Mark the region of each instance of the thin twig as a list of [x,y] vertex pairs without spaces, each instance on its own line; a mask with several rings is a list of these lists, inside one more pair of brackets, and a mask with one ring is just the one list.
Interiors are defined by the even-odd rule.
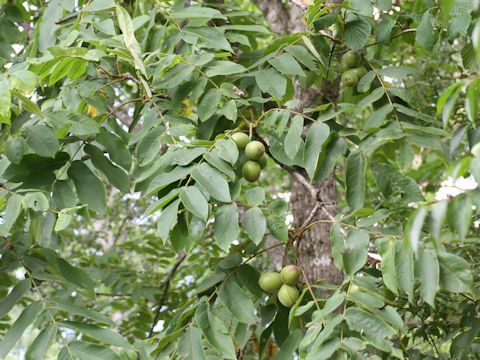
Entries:
[[185,260],[186,256],[185,249],[177,256],[177,262],[173,266],[170,272],[160,286],[164,288],[163,294],[159,302],[153,322],[152,322],[148,338],[151,338],[153,334],[156,325],[162,308],[166,300],[169,288],[170,283],[179,267],[181,263]]

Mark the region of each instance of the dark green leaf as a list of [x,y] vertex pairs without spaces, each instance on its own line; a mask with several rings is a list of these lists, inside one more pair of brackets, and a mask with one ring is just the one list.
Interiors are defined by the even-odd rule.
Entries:
[[130,349],[132,348],[132,345],[124,338],[116,332],[108,329],[99,327],[94,325],[82,323],[74,321],[58,321],[57,323],[61,326],[66,327],[75,331],[81,332],[91,337],[107,344],[119,347]]
[[243,323],[250,324],[255,323],[254,307],[253,303],[244,290],[234,281],[231,279],[222,285],[218,294],[219,298],[223,304],[232,314],[237,320]]
[[353,229],[348,232],[346,240],[345,246],[342,252],[342,259],[346,274],[350,276],[363,267],[367,259],[368,251],[369,235],[365,232],[357,229]]
[[82,341],[73,341],[69,343],[69,347],[73,355],[80,359],[99,360],[120,360],[120,358],[114,351],[107,347]]
[[238,234],[240,230],[238,223],[238,209],[236,203],[222,205],[218,208],[215,215],[215,231],[214,236],[217,243],[222,249],[226,251],[229,247],[232,242],[237,239]]
[[282,242],[287,242],[288,240],[288,229],[287,225],[286,225],[283,217],[274,215],[275,216],[268,216],[266,219],[268,228],[273,236]]
[[352,151],[349,156],[347,160],[346,177],[346,196],[347,202],[350,207],[352,211],[354,211],[362,207],[364,202],[365,194],[365,182],[366,160],[365,156],[363,153],[356,151]]
[[41,309],[42,305],[40,301],[37,301],[32,303],[27,306],[16,320],[10,327],[0,342],[0,358],[5,358],[20,338],[28,326],[34,321]]
[[49,346],[55,337],[57,333],[57,327],[52,324],[43,329],[38,335],[35,339],[30,345],[25,355],[25,360],[35,360],[43,358],[44,355],[48,349]]
[[225,178],[216,170],[207,164],[206,163],[202,163],[194,168],[191,174],[192,178],[198,183],[214,198],[222,202],[230,202],[231,200],[230,192],[228,184]]
[[130,181],[128,175],[122,170],[118,167],[113,164],[108,158],[103,155],[102,151],[93,145],[88,144],[84,146],[85,152],[90,155],[90,159],[95,167],[103,173],[104,173],[110,183],[116,187],[123,192],[129,193],[130,188]]
[[203,345],[201,340],[202,336],[202,332],[199,328],[195,327],[188,327],[186,333],[184,334],[179,342],[179,348],[178,350],[179,354],[184,356],[186,360],[205,360],[206,358]]
[[178,209],[180,202],[179,198],[166,207],[161,213],[159,217],[157,225],[157,229],[163,242],[166,243],[171,230],[177,222]]
[[210,344],[215,348],[222,353],[223,356],[227,358],[232,359],[236,358],[235,348],[234,347],[231,336],[226,334],[220,330],[219,325],[219,320],[217,320],[211,312],[207,304],[202,303],[197,309],[195,313],[195,318],[198,326],[201,328],[204,335]]
[[370,23],[365,20],[361,19],[357,19],[349,22],[345,24],[344,37],[345,44],[352,50],[358,50],[362,49],[364,45],[365,45],[369,35],[370,35],[371,27]]
[[197,112],[199,118],[202,122],[207,120],[213,116],[217,109],[218,104],[219,104],[222,97],[222,93],[216,89],[210,89],[202,98],[199,103],[198,107]]
[[305,144],[304,155],[304,159],[305,169],[310,179],[313,179],[317,165],[319,160],[320,152],[322,151],[323,145],[329,135],[330,131],[329,127],[325,124],[320,122],[314,122],[310,127],[307,133]]
[[259,87],[264,93],[268,93],[277,98],[280,99],[284,96],[287,88],[287,80],[282,76],[273,68],[269,68],[268,70],[262,71],[257,72],[255,78],[257,83]]
[[411,249],[408,245],[406,246],[404,242],[397,240],[394,242],[395,258],[395,266],[397,283],[400,290],[404,291],[408,296],[410,303],[413,299],[414,271],[413,253]]
[[431,50],[435,43],[435,33],[433,25],[434,19],[432,13],[428,11],[423,14],[420,24],[417,29],[416,34],[416,40],[418,44],[426,49]]
[[470,264],[462,258],[456,255],[445,252],[438,252],[438,258],[440,266],[440,286],[449,291],[454,292],[470,292],[472,288],[472,274],[470,270]]
[[74,182],[77,192],[78,197],[82,203],[87,204],[90,209],[103,214],[106,212],[105,189],[103,184],[82,161],[78,160],[73,161],[68,171],[68,175]]
[[364,310],[357,308],[350,307],[346,310],[345,317],[348,324],[352,330],[360,331],[369,335],[373,337],[378,337],[382,338],[389,337],[393,336],[396,332],[395,330],[381,319],[374,315]]
[[208,217],[208,202],[197,187],[193,186],[189,186],[180,192],[179,196],[184,206],[195,215],[206,221],[207,221]]
[[18,282],[18,283],[3,300],[0,301],[0,319],[4,317],[19,301],[28,291],[31,287],[31,282],[29,279],[25,279]]
[[264,216],[261,210],[257,206],[249,209],[245,212],[243,222],[245,231],[253,242],[258,245],[262,240],[265,233],[266,227],[266,221]]
[[419,278],[421,283],[419,288],[421,297],[431,306],[435,307],[434,302],[438,284],[439,282],[439,265],[436,252],[432,247],[420,247],[418,255],[415,264],[415,275]]
[[55,157],[60,145],[57,137],[52,129],[44,125],[35,125],[29,128],[23,133],[25,134],[27,143],[38,155],[46,157]]

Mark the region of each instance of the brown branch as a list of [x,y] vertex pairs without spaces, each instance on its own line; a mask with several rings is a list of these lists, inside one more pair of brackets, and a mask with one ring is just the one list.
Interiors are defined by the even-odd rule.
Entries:
[[179,267],[181,263],[185,260],[186,256],[186,251],[182,250],[177,257],[177,262],[173,266],[168,275],[165,279],[160,286],[164,288],[163,294],[159,302],[153,322],[152,322],[148,338],[152,337],[154,329],[158,321],[159,316],[162,308],[166,300],[169,288],[170,283]]
[[[108,109],[110,110],[110,114],[113,115],[123,123],[124,125],[129,126],[133,123],[134,120],[129,114],[126,110],[119,108],[120,105],[116,107],[115,107],[111,105],[107,105]],[[136,132],[140,130],[141,126],[137,123],[134,128],[135,132]],[[121,104],[122,106],[126,104]]]

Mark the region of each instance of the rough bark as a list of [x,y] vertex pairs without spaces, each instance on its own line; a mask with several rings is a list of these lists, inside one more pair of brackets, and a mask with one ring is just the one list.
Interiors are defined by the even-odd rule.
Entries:
[[[302,267],[309,282],[314,283],[319,280],[323,280],[327,283],[338,284],[343,281],[343,273],[336,268],[333,261],[330,238],[330,231],[331,225],[325,223],[316,225],[302,234],[299,247],[297,261]],[[280,0],[254,0],[255,4],[261,9],[273,32],[292,33],[305,31],[305,26],[302,21],[305,7],[301,0],[289,1],[289,12]],[[291,207],[294,218],[294,224],[296,228],[300,227],[309,216],[317,201],[299,180],[296,176],[290,175]],[[301,87],[298,81],[294,81],[295,97],[301,101],[297,107],[301,111],[304,107],[311,106],[315,99],[327,99],[335,101],[338,97],[339,81],[335,80],[320,89],[313,87],[306,89]],[[313,185],[319,189],[320,199],[327,204],[326,206],[329,212],[334,215],[338,213],[337,194],[337,186],[332,176],[321,182]],[[268,254],[278,270],[280,262],[283,257],[282,249],[275,249]],[[311,221],[329,219],[324,211],[318,211]]]
[[[319,223],[304,232],[299,240],[299,245],[297,263],[301,265],[309,282],[314,282],[320,280],[333,284],[340,284],[343,280],[343,274],[334,265],[331,248],[330,233],[330,229],[331,225],[327,223]],[[290,175],[291,199],[291,206],[296,227],[300,226],[308,217],[311,209],[315,208],[315,201],[305,189],[304,185]],[[320,198],[325,204],[330,213],[334,215],[338,213],[337,194],[337,187],[334,178],[330,177],[318,185]],[[329,219],[327,215],[321,211],[318,211],[313,221]]]

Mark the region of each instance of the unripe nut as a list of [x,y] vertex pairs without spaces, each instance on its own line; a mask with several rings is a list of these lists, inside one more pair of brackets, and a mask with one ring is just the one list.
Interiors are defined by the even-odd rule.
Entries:
[[281,270],[280,276],[284,284],[293,285],[295,285],[298,281],[300,277],[301,271],[299,267],[294,265],[290,265],[285,267]]
[[290,285],[284,284],[279,288],[278,295],[277,295],[280,302],[281,303],[286,307],[290,307],[294,305],[298,299],[299,297],[299,293],[296,287]]
[[254,160],[255,161],[260,159],[265,152],[265,148],[263,144],[261,142],[257,141],[252,141],[246,145],[245,149],[245,153],[250,160]]
[[246,146],[250,141],[250,139],[248,135],[244,133],[238,132],[236,133],[234,133],[231,137],[237,146],[238,149],[240,150],[244,150]]
[[360,55],[356,52],[352,50],[351,50],[346,53],[343,56],[341,61],[349,68],[353,68],[359,65],[361,60],[361,59]]
[[268,272],[261,275],[258,281],[259,286],[266,292],[269,293],[273,293],[277,291],[282,285],[281,275],[277,272]]
[[262,169],[264,169],[266,167],[267,163],[267,158],[265,154],[263,155],[262,156],[258,161],[257,161],[261,168]]
[[353,69],[352,69],[357,75],[357,79],[359,80],[368,73],[364,66],[360,66]]
[[356,71],[352,69],[343,73],[341,78],[344,85],[348,87],[354,87],[358,82],[358,76]]
[[258,163],[254,161],[249,160],[243,165],[242,170],[243,177],[247,180],[247,181],[252,182],[256,181],[259,177],[261,172],[261,168],[259,164]]

